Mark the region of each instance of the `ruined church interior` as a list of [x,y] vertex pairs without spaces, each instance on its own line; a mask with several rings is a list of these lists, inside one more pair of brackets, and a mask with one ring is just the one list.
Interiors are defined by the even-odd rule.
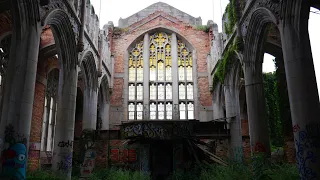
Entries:
[[[320,2],[316,0],[230,0],[222,19],[222,33],[214,20],[206,22],[164,2],[158,2],[148,6],[139,5],[139,11],[127,17],[120,18],[116,25],[111,21],[101,26],[98,13],[89,0],[0,0],[0,179],[32,179],[27,175],[40,171],[50,171],[64,179],[72,180],[75,174],[79,174],[78,179],[89,179],[96,170],[117,168],[149,174],[152,180],[165,180],[175,171],[187,172],[201,164],[213,164],[229,168],[233,162],[248,164],[257,156],[295,165],[298,176],[304,180],[320,180],[320,107],[318,91],[308,29],[310,8],[320,10]],[[272,54],[277,69],[275,78],[279,102],[277,112],[272,110],[265,82],[267,76],[262,71],[264,53]],[[282,143],[281,154],[273,149],[274,137]],[[280,125],[269,120],[279,114]]]

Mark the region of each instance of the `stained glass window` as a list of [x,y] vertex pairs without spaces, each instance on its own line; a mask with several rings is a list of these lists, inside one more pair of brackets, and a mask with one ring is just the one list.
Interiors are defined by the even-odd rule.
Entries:
[[138,67],[137,70],[137,81],[138,81],[142,82],[143,80],[143,68],[142,67]]
[[156,85],[155,84],[151,84],[150,87],[150,100],[156,100],[157,98],[157,92]]
[[143,88],[142,84],[138,84],[137,89],[137,100],[143,100]]
[[172,103],[170,102],[169,101],[166,105],[166,118],[168,119],[172,119]]
[[157,108],[155,103],[151,103],[150,106],[150,119],[156,119],[157,113]]
[[[149,70],[147,73],[149,77],[144,74],[143,65],[144,60],[143,49],[144,44],[143,41],[138,42],[130,51],[128,60],[129,60],[128,66],[129,79],[128,83],[129,87],[128,100],[128,104],[132,106],[129,110],[129,120],[142,120],[144,115],[144,102],[145,102],[143,86],[149,86],[149,100],[147,103],[149,106],[149,118],[162,120],[167,119],[173,119],[173,106],[180,112],[180,119],[194,119],[194,93],[193,89],[194,84],[193,71],[192,53],[184,43],[178,39],[177,44],[177,51],[173,54],[172,50],[171,37],[169,34],[162,32],[157,32],[153,34],[150,34],[149,43],[149,50],[148,54]],[[174,77],[178,76],[178,96],[173,98],[173,73],[176,73]],[[171,55],[177,55],[177,62],[172,62],[173,58]],[[147,85],[143,83],[145,77],[148,77],[149,81]],[[178,64],[178,69],[173,70],[173,63]],[[178,104],[173,105],[173,99],[179,100]]]
[[171,84],[167,84],[166,87],[166,98],[167,100],[171,100],[172,98],[172,85]]
[[142,120],[143,118],[143,107],[142,103],[138,103],[137,106],[137,118],[138,120]]
[[192,100],[193,98],[193,85],[190,83],[188,83],[187,88],[187,99]]
[[164,108],[165,110],[164,105],[163,103],[159,103],[158,106],[158,119],[163,120],[165,116],[164,115]]
[[186,106],[184,102],[181,102],[179,106],[180,115],[180,119],[186,119]]
[[135,107],[134,103],[130,103],[128,107],[129,111],[129,120],[134,120],[135,118]]
[[128,62],[129,74],[129,85],[128,92],[129,90],[128,97],[129,101],[131,101],[128,105],[128,114],[129,120],[135,120],[139,119],[139,120],[143,119],[143,103],[142,105],[143,97],[143,76],[144,78],[143,69],[144,62],[143,57],[143,41],[139,41],[129,52],[129,58]]
[[189,102],[188,105],[188,119],[194,119],[194,106],[192,102]]
[[179,84],[179,99],[185,99],[185,94],[186,96],[185,91],[185,85],[183,84]]
[[[193,64],[192,53],[187,47],[184,43],[179,40],[178,41],[178,64],[179,84],[179,101],[181,102],[179,106],[180,110],[180,119],[193,119],[194,117],[193,102],[192,102],[194,98],[193,85]],[[188,104],[188,110],[186,110],[186,104]],[[191,109],[191,104],[192,106],[192,110],[189,110],[189,105]]]
[[158,99],[160,100],[164,100],[164,94],[165,92],[163,84],[159,84],[158,87]]
[[135,100],[135,88],[134,84],[130,84],[129,87],[129,100]]

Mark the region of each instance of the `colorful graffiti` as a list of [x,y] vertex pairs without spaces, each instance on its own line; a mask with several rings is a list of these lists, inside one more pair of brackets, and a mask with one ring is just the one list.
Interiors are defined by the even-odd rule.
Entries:
[[232,148],[232,151],[234,159],[238,161],[242,161],[243,157],[244,157],[243,154],[243,149],[240,145],[239,147],[236,147]]
[[191,130],[190,125],[191,124],[179,122],[181,123],[174,122],[176,123],[167,123],[169,124],[163,123],[159,124],[155,123],[140,123],[128,125],[123,126],[122,131],[123,134],[125,138],[139,137],[152,138],[168,139],[174,136],[190,136],[191,134]]
[[137,160],[137,154],[136,149],[120,149],[112,148],[114,149],[110,149],[110,158],[112,162],[121,163],[128,163],[136,162]]
[[292,129],[293,131],[293,133],[298,132],[300,130],[300,126],[297,124],[295,125],[294,125]]
[[4,153],[3,170],[3,174],[1,174],[5,177],[9,177],[19,179],[26,179],[26,157],[27,149],[25,145],[26,144],[17,143],[7,149]]
[[296,154],[296,158],[297,166],[298,166],[301,179],[315,180],[319,178],[316,172],[311,167],[313,163],[317,163],[317,159],[315,153],[314,155],[314,150],[320,148],[320,125],[318,124],[311,124],[306,126],[306,130],[300,130],[295,138],[295,143],[297,151]]
[[64,156],[64,158],[59,162],[57,162],[58,171],[62,171],[67,172],[71,170],[72,166],[72,153],[69,154]]
[[95,161],[96,153],[92,150],[87,150],[85,154],[85,156],[83,164],[81,166],[81,176],[83,177],[87,177],[92,173],[95,166]]
[[27,153],[27,149],[26,145],[27,143],[27,139],[23,137],[25,136],[19,134],[15,132],[14,128],[10,123],[5,129],[5,141],[4,143],[8,148],[3,151],[1,160],[2,166],[2,172],[1,176],[6,177],[12,179],[25,179],[26,177],[26,169]]

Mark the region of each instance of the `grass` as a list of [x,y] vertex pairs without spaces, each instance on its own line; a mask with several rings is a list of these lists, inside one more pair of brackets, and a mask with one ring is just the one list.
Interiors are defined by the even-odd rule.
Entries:
[[[204,164],[196,167],[190,170],[184,171],[176,171],[166,180],[294,180],[299,179],[298,171],[296,165],[283,163],[281,164],[277,163],[273,163],[267,160],[263,160],[260,158],[255,158],[247,165],[235,162],[229,162],[230,165],[226,167],[218,165],[206,165]],[[87,180],[151,180],[150,174],[146,174],[141,172],[133,171],[129,171],[113,168],[108,169],[97,169]],[[47,171],[37,171],[29,174],[28,173],[27,180],[59,180],[63,179],[54,175],[54,173]],[[72,180],[78,179],[78,177],[73,177]]]

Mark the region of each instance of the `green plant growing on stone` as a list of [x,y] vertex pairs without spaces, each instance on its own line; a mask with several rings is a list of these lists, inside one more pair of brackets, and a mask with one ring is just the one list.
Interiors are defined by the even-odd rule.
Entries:
[[198,25],[200,26],[196,26],[196,28],[197,30],[202,31],[208,33],[210,29],[210,27],[206,25]]
[[230,2],[227,6],[225,10],[225,14],[229,15],[228,16],[228,24],[226,21],[224,24],[225,33],[229,36],[233,33],[234,26],[236,25],[236,20],[237,22],[236,15],[235,0],[230,0]]

